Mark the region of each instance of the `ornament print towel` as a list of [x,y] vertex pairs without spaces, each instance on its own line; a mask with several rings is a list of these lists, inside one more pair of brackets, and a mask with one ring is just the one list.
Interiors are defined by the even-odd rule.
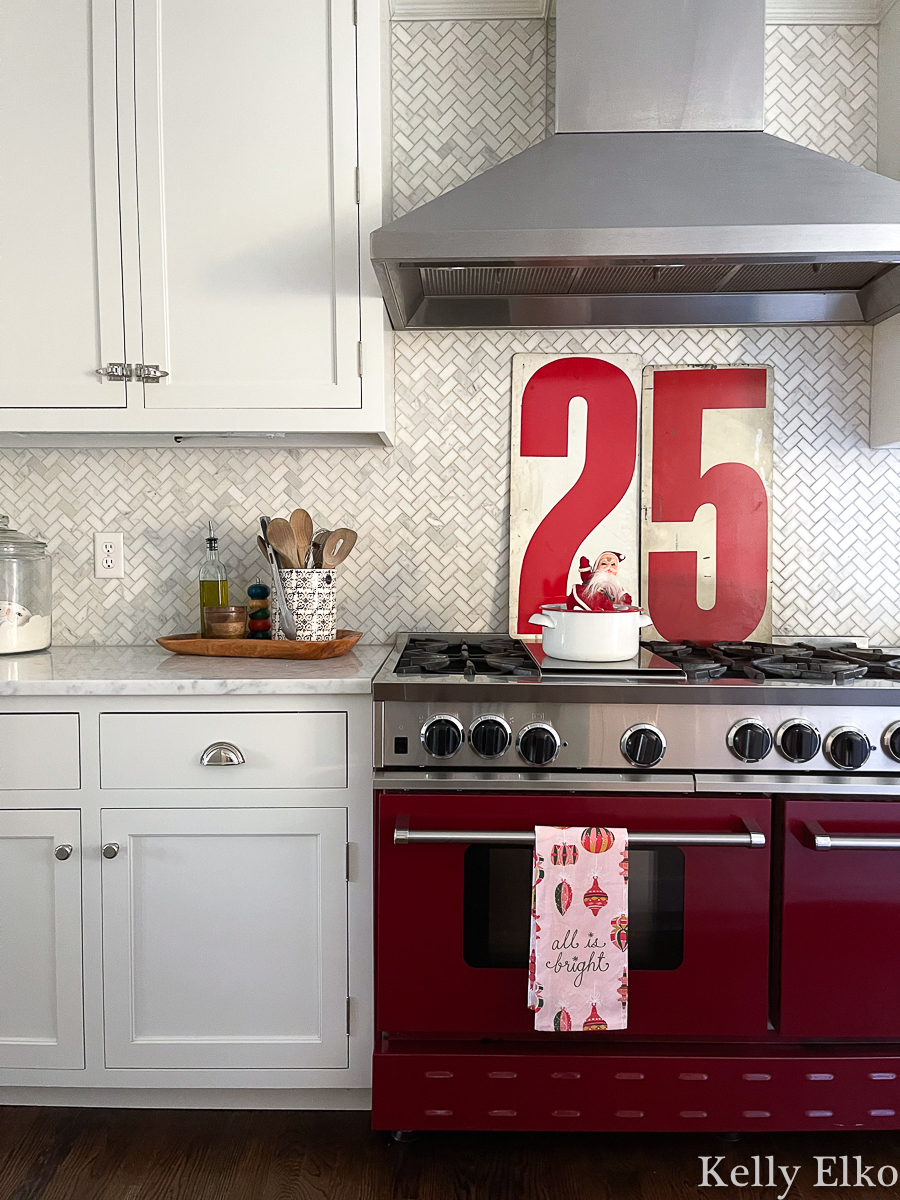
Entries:
[[535,843],[528,1006],[535,1011],[535,1029],[541,1031],[601,1031],[627,1028],[628,834],[624,828],[535,827]]

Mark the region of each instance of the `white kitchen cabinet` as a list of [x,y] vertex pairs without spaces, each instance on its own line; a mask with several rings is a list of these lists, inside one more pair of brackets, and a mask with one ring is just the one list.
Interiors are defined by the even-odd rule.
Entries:
[[107,1068],[346,1068],[348,1064],[346,808],[219,809],[105,809],[101,814],[105,1059]]
[[[380,6],[355,0],[275,0],[261,7],[244,0],[93,0],[74,0],[63,15],[48,1],[0,0],[0,238],[4,263],[0,293],[0,445],[55,444],[113,435],[119,444],[172,444],[174,439],[279,435],[323,441],[387,441],[384,316],[364,247],[369,229],[381,223]],[[110,381],[95,372],[117,362],[127,364],[131,379]]]
[[78,811],[0,810],[0,1068],[83,1068],[82,933],[80,815]]
[[124,382],[102,386],[95,370],[102,361],[122,361],[125,354],[120,244],[114,74],[102,69],[93,78],[89,69],[93,52],[99,63],[115,61],[114,25],[110,0],[69,0],[64,4],[3,0],[0,4],[0,407],[6,428],[40,423],[40,413],[16,418],[7,410],[123,408],[126,402]]
[[271,0],[263,6],[242,0],[184,4],[183,0],[135,0],[136,126],[140,226],[144,360],[164,364],[169,377],[143,388],[150,409],[222,409],[359,408],[361,400],[357,345],[360,339],[355,70],[356,43],[351,0]]

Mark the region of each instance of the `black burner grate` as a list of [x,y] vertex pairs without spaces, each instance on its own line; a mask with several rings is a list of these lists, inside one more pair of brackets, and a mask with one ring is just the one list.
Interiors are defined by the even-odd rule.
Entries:
[[523,644],[508,636],[491,634],[467,636],[444,634],[410,636],[395,668],[395,674],[406,676],[424,676],[432,674],[473,676],[478,675],[510,675],[536,677],[539,673]]
[[775,678],[799,680],[810,682],[841,682],[864,677],[868,671],[866,667],[845,661],[813,656],[804,657],[787,654],[780,654],[751,660],[743,664],[746,675],[752,679],[763,680],[769,678]]
[[883,648],[861,649],[855,646],[830,647],[827,653],[831,657],[867,667],[867,674],[869,678],[900,679],[900,648]]
[[900,650],[860,650],[850,644],[820,648],[800,643],[790,646],[753,642],[718,642],[706,647],[688,641],[675,643],[657,642],[645,643],[646,648],[668,661],[679,664],[691,682],[705,682],[720,678],[786,679],[810,682],[845,682],[867,676],[878,678],[900,678]]

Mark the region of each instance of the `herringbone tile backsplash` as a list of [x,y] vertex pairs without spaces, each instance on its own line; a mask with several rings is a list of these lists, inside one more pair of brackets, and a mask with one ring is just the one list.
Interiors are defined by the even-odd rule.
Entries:
[[[203,554],[203,522],[215,515],[236,593],[257,574],[254,516],[303,502],[324,522],[350,524],[360,531],[360,543],[339,577],[340,623],[379,641],[401,628],[503,629],[506,611],[510,358],[516,352],[637,351],[649,362],[767,361],[776,371],[774,620],[777,633],[864,633],[881,642],[900,641],[900,571],[897,518],[900,508],[900,454],[866,447],[871,335],[867,329],[752,329],[622,330],[404,333],[395,336],[397,439],[394,449],[0,451],[0,505],[21,527],[48,537],[55,560],[55,641],[130,644],[195,626],[196,572]],[[393,30],[394,106],[393,180],[396,212],[404,212],[545,136],[550,60],[542,21],[401,23]],[[863,165],[874,165],[877,36],[871,27],[772,27],[768,44],[768,120],[771,131]],[[125,533],[127,577],[119,582],[92,579],[92,530],[119,528]]]

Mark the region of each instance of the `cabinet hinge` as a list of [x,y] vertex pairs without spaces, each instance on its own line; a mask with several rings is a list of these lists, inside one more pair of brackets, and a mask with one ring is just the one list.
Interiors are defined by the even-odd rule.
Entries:
[[356,204],[360,206],[361,200],[361,184],[360,169],[358,164],[355,169],[355,194]]
[[358,373],[359,377],[363,377],[363,345],[361,341],[358,344]]

